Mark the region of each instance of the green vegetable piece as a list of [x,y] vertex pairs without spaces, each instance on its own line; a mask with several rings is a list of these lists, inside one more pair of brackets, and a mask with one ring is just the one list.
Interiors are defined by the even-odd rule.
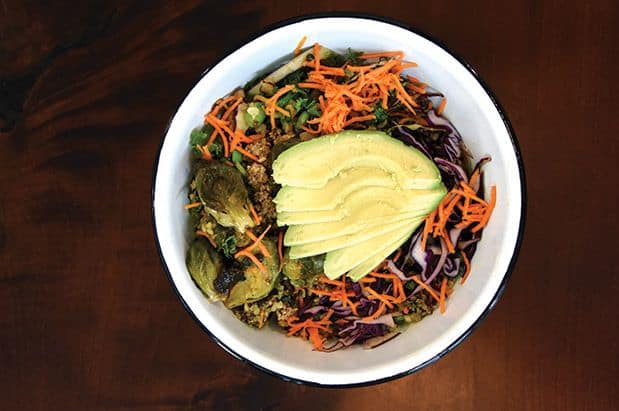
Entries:
[[264,105],[259,102],[251,102],[247,107],[244,112],[244,120],[248,126],[248,128],[255,128],[264,122],[266,115],[264,109]]
[[197,193],[207,212],[214,217],[219,224],[226,227],[233,227],[240,232],[244,232],[246,228],[254,225],[250,215],[248,203],[248,193],[241,174],[237,169],[218,162],[208,162],[200,166],[196,173],[195,180],[195,185]]
[[229,297],[225,300],[225,304],[228,308],[232,308],[240,306],[244,304],[254,302],[262,299],[268,295],[274,287],[279,277],[279,261],[277,248],[274,242],[266,238],[261,241],[270,252],[270,257],[262,257],[262,263],[267,271],[263,272],[253,263],[244,271],[244,275],[245,279],[236,283],[230,291]]
[[242,160],[242,154],[236,150],[234,150],[231,155],[231,160],[235,163],[241,162]]
[[298,116],[296,121],[295,124],[295,130],[300,130],[303,125],[308,121],[310,116],[308,112],[306,111],[304,111]]
[[207,141],[213,131],[213,128],[210,124],[202,128],[193,129],[190,135],[190,143],[192,146],[199,145],[204,145]]
[[319,255],[305,258],[295,259],[290,259],[288,250],[287,250],[284,257],[283,273],[295,287],[308,287],[313,285],[319,276],[323,273],[324,255]]
[[186,258],[186,266],[193,280],[207,297],[213,301],[226,299],[226,295],[217,291],[214,286],[214,282],[221,270],[222,266],[222,261],[221,257],[205,238],[198,238],[189,247]]

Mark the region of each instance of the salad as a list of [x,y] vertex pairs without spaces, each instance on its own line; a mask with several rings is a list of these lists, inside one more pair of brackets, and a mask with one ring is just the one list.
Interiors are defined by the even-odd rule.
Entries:
[[448,300],[458,283],[464,284],[470,272],[470,262],[496,203],[496,187],[483,193],[483,167],[489,157],[473,160],[456,129],[442,114],[448,99],[441,93],[411,74],[418,64],[404,60],[404,52],[336,52],[317,43],[302,51],[305,38],[296,47],[293,58],[283,66],[218,99],[204,117],[204,123],[190,133],[192,175],[187,206],[193,238],[187,253],[187,268],[194,281],[210,301],[221,301],[238,319],[259,329],[270,323],[287,335],[309,340],[315,350],[329,352],[359,344],[371,349],[397,336],[406,324],[417,322],[438,309],[442,314],[448,307]]

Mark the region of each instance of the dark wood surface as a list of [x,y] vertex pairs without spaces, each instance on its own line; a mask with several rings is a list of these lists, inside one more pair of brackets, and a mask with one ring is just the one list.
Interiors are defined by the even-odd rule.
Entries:
[[[171,409],[326,410],[428,409],[439,410],[610,410],[619,408],[615,379],[619,371],[618,352],[617,173],[619,3],[613,0],[588,1],[442,2],[349,1],[273,2],[246,1],[129,3],[112,1],[47,3],[3,0],[0,4],[0,396],[1,410]],[[319,389],[282,382],[233,359],[207,337],[182,308],[164,274],[154,244],[150,210],[152,165],[169,117],[202,70],[220,54],[263,26],[295,15],[338,8],[393,17],[436,36],[469,61],[496,92],[510,116],[522,148],[528,180],[528,224],[520,258],[504,296],[479,329],[444,359],[413,375],[378,386],[345,390]]]

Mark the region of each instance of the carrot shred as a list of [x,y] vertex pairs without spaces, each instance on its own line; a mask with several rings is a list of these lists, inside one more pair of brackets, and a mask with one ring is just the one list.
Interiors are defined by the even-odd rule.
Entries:
[[209,235],[205,232],[197,229],[196,234],[197,235],[204,237],[210,242],[213,247],[217,248],[217,245],[210,235]]
[[280,230],[278,234],[278,243],[277,243],[279,262],[279,267],[278,272],[282,272],[284,262],[283,257],[283,230]]
[[319,72],[320,70],[320,56],[319,52],[320,50],[319,46],[320,47],[318,43],[314,43],[313,48],[313,52],[315,64],[314,67],[316,72]]
[[444,314],[445,310],[445,299],[447,282],[447,278],[443,278],[441,285],[440,293],[439,306],[441,315],[442,314]]
[[462,277],[461,282],[461,284],[464,284],[470,273],[470,263],[467,257],[465,252],[462,252],[463,262],[464,260],[465,266],[465,272]]
[[440,115],[442,114],[446,105],[447,101],[448,100],[444,97],[439,105],[439,106],[437,109],[437,114]]
[[250,252],[256,247],[258,247],[261,253],[266,257],[270,257],[271,255],[267,248],[262,242],[262,240],[267,233],[270,230],[271,226],[270,224],[257,238],[250,230],[246,230],[247,236],[254,242],[242,250],[236,253],[235,258],[245,252]]
[[294,50],[294,56],[298,56],[301,52],[301,48],[302,48],[307,38],[307,37],[305,34],[299,41],[296,46]]
[[267,271],[263,264],[260,261],[255,255],[248,251],[242,251],[234,255],[237,256],[244,256],[250,259],[258,268],[261,272],[266,273]]
[[480,222],[476,226],[472,228],[471,232],[477,232],[486,225],[495,207],[496,203],[496,186],[491,186],[491,197],[490,201]]
[[190,203],[185,205],[184,207],[185,209],[189,209],[201,206],[203,204],[200,202],[193,202],[195,203]]
[[222,120],[226,120],[231,114],[238,106],[243,100],[242,96],[241,98],[240,96],[235,102],[228,107],[222,116]]
[[438,302],[440,301],[440,298],[432,288],[419,279],[419,276],[415,276],[411,278],[419,285],[424,289]]
[[372,315],[365,317],[364,316],[361,320],[365,322],[374,320],[381,316],[385,311],[386,305],[386,304],[383,300],[380,304],[379,308]]
[[256,225],[259,225],[261,223],[261,219],[255,210],[252,204],[250,202],[249,207],[252,218],[254,221]]

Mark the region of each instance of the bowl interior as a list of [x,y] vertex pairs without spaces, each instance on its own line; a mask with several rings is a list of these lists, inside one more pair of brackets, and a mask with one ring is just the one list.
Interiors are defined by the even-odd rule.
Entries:
[[[173,118],[162,146],[156,173],[154,192],[154,208],[155,228],[163,259],[176,289],[189,310],[228,350],[258,366],[289,378],[316,383],[337,385],[362,383],[387,378],[415,368],[431,360],[462,338],[484,312],[492,304],[505,276],[517,243],[522,210],[521,185],[518,160],[508,131],[501,115],[484,89],[470,72],[452,56],[435,44],[421,36],[394,25],[369,19],[336,17],[305,20],[276,29],[252,41],[225,58],[206,73],[190,92]],[[318,42],[337,51],[343,51],[349,47],[360,50],[404,50],[406,59],[418,62],[419,67],[407,71],[444,93],[448,98],[445,114],[459,130],[476,160],[487,153],[494,159],[487,165],[484,184],[497,186],[497,205],[473,259],[470,277],[464,286],[460,286],[448,301],[446,314],[436,312],[408,329],[394,340],[373,350],[367,350],[357,347],[328,354],[312,351],[311,345],[297,338],[287,338],[275,329],[256,330],[240,322],[222,305],[209,303],[193,283],[185,267],[185,254],[188,244],[187,214],[183,207],[186,202],[190,152],[188,137],[191,130],[201,124],[203,116],[217,98],[225,95],[275,64],[289,57],[297,42],[304,35],[308,36],[307,45]]]

